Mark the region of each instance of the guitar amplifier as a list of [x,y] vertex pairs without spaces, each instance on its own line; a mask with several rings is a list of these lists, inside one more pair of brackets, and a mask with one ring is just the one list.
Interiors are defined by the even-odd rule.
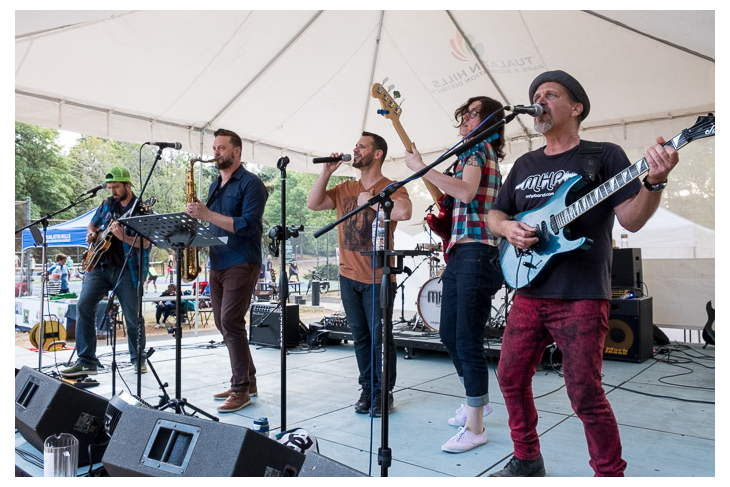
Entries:
[[323,327],[328,330],[347,332],[349,333],[350,331],[346,316],[330,315],[332,316],[325,316],[323,322]]
[[604,359],[635,362],[640,363],[653,356],[653,310],[651,297],[642,297],[633,299],[612,299],[610,304],[608,326],[608,330],[604,342]]
[[[250,310],[249,331],[249,341],[253,344],[280,348],[281,307],[277,304],[252,304]],[[286,348],[292,348],[298,346],[300,342],[299,321],[299,306],[295,304],[287,304],[286,313],[287,322],[285,326],[286,336]]]

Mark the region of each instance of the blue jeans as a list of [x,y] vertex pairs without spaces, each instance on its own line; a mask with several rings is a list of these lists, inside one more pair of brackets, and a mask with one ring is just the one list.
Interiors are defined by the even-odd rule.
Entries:
[[476,407],[483,406],[489,402],[488,389],[488,370],[484,347],[485,327],[491,313],[491,297],[502,285],[502,276],[499,264],[497,248],[477,242],[454,245],[450,251],[447,265],[442,275],[442,295],[439,333],[442,342],[446,349],[465,388],[467,406]]
[[[377,396],[381,391],[382,353],[382,313],[380,301],[380,294],[381,284],[372,284],[362,283],[340,275],[340,289],[342,302],[347,318],[347,322],[353,337],[356,358],[360,374],[358,380],[359,384],[365,389],[373,390]],[[388,364],[389,384],[388,391],[393,391],[396,379],[396,351],[394,341],[392,337],[388,349]],[[371,352],[375,356],[374,385],[371,380],[372,367]],[[391,286],[393,300],[395,295],[395,286]]]
[[[77,307],[76,340],[76,348],[78,356],[78,361],[86,365],[100,365],[95,353],[97,341],[95,312],[98,304],[114,286],[119,276],[122,267],[99,265],[85,276]],[[142,351],[145,346],[145,339],[144,322],[141,327],[141,334],[138,335],[137,325],[138,313],[138,292],[133,285],[129,272],[124,272],[119,286],[116,291],[116,295],[121,305],[127,329],[129,351],[132,363],[136,363],[137,357],[137,341],[139,335]]]

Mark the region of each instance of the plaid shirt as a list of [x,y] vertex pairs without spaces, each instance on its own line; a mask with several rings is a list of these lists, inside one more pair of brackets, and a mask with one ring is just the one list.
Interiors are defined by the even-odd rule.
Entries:
[[491,234],[487,227],[487,214],[495,199],[502,182],[496,155],[491,145],[482,142],[459,156],[457,165],[455,169],[455,177],[461,179],[463,175],[464,163],[468,160],[476,161],[483,172],[476,195],[470,203],[464,203],[455,198],[452,215],[451,238],[446,252],[448,253],[456,242],[463,238],[471,238],[479,242],[494,246],[499,246],[499,239]]

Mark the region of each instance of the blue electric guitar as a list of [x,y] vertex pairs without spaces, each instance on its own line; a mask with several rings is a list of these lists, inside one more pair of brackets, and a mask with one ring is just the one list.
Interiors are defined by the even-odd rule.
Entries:
[[[566,199],[583,186],[581,176],[575,176],[562,185],[544,206],[517,214],[513,219],[537,228],[536,235],[540,241],[528,249],[517,249],[504,238],[500,246],[500,257],[502,270],[506,283],[511,287],[517,289],[530,285],[549,265],[552,257],[572,250],[589,248],[593,242],[586,238],[569,239],[566,235],[567,226],[577,218],[621,189],[633,180],[648,172],[649,168],[648,162],[643,158],[630,166],[571,204],[566,206]],[[715,118],[713,114],[699,117],[692,127],[684,130],[665,144],[677,149],[684,147],[691,141],[715,135]]]

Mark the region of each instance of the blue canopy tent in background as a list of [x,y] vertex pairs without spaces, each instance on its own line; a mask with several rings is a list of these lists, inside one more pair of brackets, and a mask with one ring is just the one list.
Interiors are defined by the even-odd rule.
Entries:
[[[96,209],[96,208],[70,221],[47,227],[47,243],[48,247],[88,247],[86,241],[87,227]],[[22,251],[36,246],[36,245],[29,229],[24,229],[22,235]]]

